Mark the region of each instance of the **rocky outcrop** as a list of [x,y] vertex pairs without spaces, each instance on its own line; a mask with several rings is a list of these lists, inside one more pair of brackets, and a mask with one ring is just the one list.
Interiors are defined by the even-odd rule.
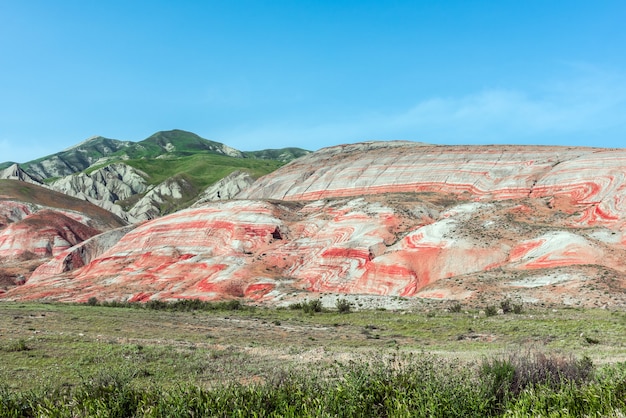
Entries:
[[[182,202],[187,200],[196,193],[195,189],[183,176],[175,176],[155,186],[148,185],[146,174],[123,163],[118,163],[105,166],[91,173],[81,173],[61,178],[51,183],[49,187],[62,193],[85,200],[109,211],[131,223],[153,219],[174,208]],[[255,181],[247,172],[236,171],[209,187],[198,197],[197,202],[204,202],[231,199]],[[130,203],[135,196],[141,196],[134,204]],[[129,210],[124,210],[120,203],[130,206]]]
[[119,241],[125,235],[136,227],[133,225],[127,226],[98,234],[75,245],[71,249],[60,254],[50,261],[39,266],[36,271],[38,276],[55,276],[77,269],[86,265],[100,256]]
[[69,217],[63,213],[51,210],[40,210],[8,225],[7,227],[0,231],[0,258],[4,259],[11,258],[37,257],[42,258],[54,256],[82,241],[101,232]]
[[118,163],[105,166],[88,174],[86,173],[81,173],[66,177],[50,183],[50,187],[54,190],[76,197],[84,199],[90,198],[95,201],[106,201],[114,203],[117,201],[126,199],[136,194],[145,192],[147,189],[147,184],[145,178],[147,175],[125,164]]
[[[485,200],[520,198],[528,196],[531,192],[538,193],[534,187],[559,164],[585,157],[596,161],[600,170],[604,159],[602,153],[621,159],[626,152],[585,148],[503,146],[436,146],[406,142],[377,143],[373,142],[327,148],[303,157],[268,175],[242,194],[241,198],[299,200],[309,200],[394,192],[419,192],[452,193]],[[549,188],[544,188],[544,194],[549,193]]]
[[[245,200],[214,203],[160,218],[139,226],[83,267],[69,272],[67,266],[74,264],[75,249],[63,253],[37,270],[26,284],[7,293],[7,298],[46,298],[68,301],[83,301],[88,298],[136,300],[188,298],[208,299],[245,298],[267,303],[281,303],[304,294],[317,293],[365,294],[439,299],[500,300],[504,297],[535,303],[566,303],[572,305],[620,305],[626,302],[624,280],[626,269],[621,261],[626,254],[621,242],[604,228],[566,228],[569,219],[560,219],[558,212],[531,206],[531,201],[471,202],[447,206],[436,195],[429,201],[410,194],[390,194],[384,196],[303,203],[272,203]],[[537,215],[527,218],[529,208]]]
[[105,209],[130,222],[139,220],[130,215],[117,203],[138,194],[144,193],[148,188],[146,179],[147,175],[125,164],[118,163],[105,166],[88,174],[82,173],[64,177],[51,183],[49,187],[60,192],[88,201]]
[[8,288],[24,282],[38,266],[75,245],[112,228],[118,228],[123,225],[123,221],[104,210],[85,202],[36,185],[12,180],[0,180],[0,294]]
[[95,136],[61,152],[42,158],[25,164],[25,169],[29,174],[37,176],[41,179],[67,176],[76,173],[80,172],[110,156],[112,154],[128,147],[133,143],[126,141],[120,141],[99,136]]
[[303,295],[330,293],[383,295],[412,298],[471,301],[482,305],[506,298],[529,303],[554,303],[581,306],[626,306],[626,210],[623,197],[626,193],[626,151],[586,148],[502,146],[437,146],[404,142],[355,144],[329,148],[294,161],[243,190],[236,200],[207,203],[141,224],[98,255],[75,261],[76,249],[68,249],[33,274],[26,283],[5,293],[5,299],[44,298],[79,302],[91,297],[144,301],[150,299],[199,298],[204,299],[245,298],[266,303],[283,303]]
[[255,180],[247,172],[235,171],[204,190],[199,196],[193,206],[198,206],[207,202],[232,199],[252,184],[253,184]]
[[170,211],[177,206],[183,198],[193,193],[193,186],[182,177],[174,177],[167,180],[150,190],[129,210],[128,214],[130,218],[137,222],[156,218],[166,211]]
[[41,184],[40,180],[35,178],[27,173],[23,170],[21,168],[18,164],[14,164],[0,171],[0,179],[4,179],[17,180],[26,182],[34,184]]

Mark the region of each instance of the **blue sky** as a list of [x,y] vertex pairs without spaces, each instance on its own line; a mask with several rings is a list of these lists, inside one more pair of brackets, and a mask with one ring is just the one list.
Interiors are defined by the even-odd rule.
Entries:
[[485,144],[500,143],[626,147],[626,2],[622,1],[368,1],[82,1],[0,0],[0,160],[23,162],[64,149],[94,135],[137,142],[160,130],[185,129],[245,151],[293,146],[311,149],[356,141],[404,139],[439,144]]

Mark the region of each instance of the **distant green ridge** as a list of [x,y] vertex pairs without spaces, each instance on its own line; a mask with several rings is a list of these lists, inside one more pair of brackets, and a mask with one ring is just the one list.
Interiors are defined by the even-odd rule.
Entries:
[[7,161],[7,162],[0,163],[0,170],[2,170],[11,166],[16,163],[11,161]]
[[[161,160],[190,157],[200,154],[206,155],[210,154],[226,156],[230,158],[247,159],[274,160],[283,164],[310,152],[299,148],[267,149],[259,151],[252,151],[242,152],[221,143],[205,139],[191,132],[175,129],[167,131],[160,131],[139,142],[122,141],[98,136],[91,138],[65,150],[24,163],[19,165],[28,173],[44,179],[54,177],[60,177],[90,169],[91,172],[96,163],[98,167],[115,162],[127,162],[133,160],[140,160],[157,159]],[[255,172],[259,175],[266,174],[264,169],[258,170],[265,165],[249,165],[244,164],[243,168],[247,168]],[[14,162],[5,162],[0,164],[0,168],[6,168]],[[240,164],[234,164],[235,168]]]

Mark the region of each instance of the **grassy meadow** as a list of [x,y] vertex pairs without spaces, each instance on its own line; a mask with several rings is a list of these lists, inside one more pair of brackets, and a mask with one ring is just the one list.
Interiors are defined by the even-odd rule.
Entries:
[[626,311],[528,308],[496,315],[457,307],[431,307],[420,311],[357,310],[351,305],[324,310],[314,301],[284,308],[253,307],[234,302],[212,304],[192,301],[167,304],[156,302],[145,305],[117,303],[102,304],[92,299],[89,304],[0,303],[0,416],[431,416],[626,416]]

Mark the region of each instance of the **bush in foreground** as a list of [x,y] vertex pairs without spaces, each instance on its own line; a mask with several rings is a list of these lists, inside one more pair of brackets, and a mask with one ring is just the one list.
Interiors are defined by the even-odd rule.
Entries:
[[401,355],[381,355],[343,363],[334,363],[330,368],[301,371],[290,369],[278,370],[260,383],[246,385],[229,381],[209,389],[186,384],[167,390],[155,383],[143,388],[133,385],[133,371],[102,372],[84,380],[77,387],[35,391],[26,393],[0,388],[0,416],[15,417],[40,416],[68,417],[72,416],[149,417],[172,416],[274,416],[413,417],[431,416],[436,417],[460,416],[467,417],[506,416],[616,416],[626,411],[626,363],[614,365],[596,373],[589,360],[546,356],[534,353],[518,354],[505,358],[488,359],[473,367],[458,361],[451,361],[425,353]]
[[144,303],[139,302],[117,301],[107,301],[99,302],[96,297],[92,297],[87,300],[86,305],[119,308],[131,308],[155,310],[161,310],[182,312],[199,311],[234,310],[241,310],[247,307],[238,300],[218,301],[216,302],[204,301],[197,299],[180,299],[172,301],[165,301],[156,299],[148,301]]

